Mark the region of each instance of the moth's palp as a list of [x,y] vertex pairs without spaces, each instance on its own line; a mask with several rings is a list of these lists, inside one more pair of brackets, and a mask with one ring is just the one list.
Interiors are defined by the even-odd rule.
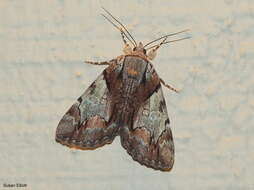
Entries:
[[103,10],[113,18],[116,22],[122,26],[122,27],[128,34],[135,44],[135,46],[133,43],[134,47],[137,47],[137,44],[135,40],[130,33],[122,23],[118,20],[107,10],[103,7],[102,8]]

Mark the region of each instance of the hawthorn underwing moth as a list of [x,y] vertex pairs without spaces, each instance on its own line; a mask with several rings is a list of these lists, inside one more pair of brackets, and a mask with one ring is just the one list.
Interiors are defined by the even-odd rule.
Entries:
[[[174,162],[174,146],[172,134],[169,124],[170,123],[161,84],[176,92],[178,91],[167,84],[159,77],[150,61],[154,58],[159,47],[164,44],[185,39],[189,37],[168,41],[168,37],[187,31],[186,30],[163,36],[144,45],[140,42],[138,45],[134,39],[128,31],[113,15],[103,8],[110,18],[102,14],[110,23],[120,31],[125,46],[123,50],[124,54],[110,61],[102,62],[93,62],[87,61],[86,63],[98,65],[108,65],[108,66],[70,108],[60,121],[56,130],[56,141],[71,148],[75,148],[84,150],[89,149],[95,149],[104,145],[112,143],[115,137],[119,135],[121,140],[122,145],[132,157],[136,161],[143,165],[157,170],[168,171],[172,169]],[[159,44],[151,46],[150,45],[161,40]],[[132,43],[132,48],[125,39]]]

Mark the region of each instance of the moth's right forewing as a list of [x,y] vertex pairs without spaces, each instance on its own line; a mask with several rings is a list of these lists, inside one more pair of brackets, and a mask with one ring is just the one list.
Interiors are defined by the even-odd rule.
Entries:
[[169,124],[169,120],[165,100],[163,94],[161,85],[158,77],[152,66],[150,69],[148,68],[145,74],[144,89],[140,88],[140,92],[141,97],[147,97],[145,95],[149,94],[149,96],[138,109],[134,116],[132,125],[124,126],[120,131],[121,142],[123,146],[132,157],[133,159],[137,161],[141,164],[155,169],[157,170],[168,171],[172,169],[174,162],[174,146],[172,134]]

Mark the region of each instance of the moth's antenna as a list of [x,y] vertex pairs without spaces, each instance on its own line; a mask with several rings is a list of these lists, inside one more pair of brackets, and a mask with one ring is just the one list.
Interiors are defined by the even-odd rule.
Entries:
[[134,47],[137,47],[137,44],[135,40],[130,33],[122,23],[118,20],[108,11],[103,7],[101,8],[112,17],[116,22],[122,26],[131,38],[135,44]]
[[186,39],[190,39],[192,37],[185,37],[183,38],[182,38],[174,40],[163,42],[158,45],[155,45],[146,49],[147,50],[152,48],[157,47],[161,45],[162,45],[173,42],[181,41]]
[[156,39],[150,42],[143,46],[145,47],[157,41],[166,37],[167,37],[179,34],[185,32],[189,31],[189,29],[186,29],[175,33],[169,34]]
[[133,45],[135,48],[135,45],[130,39],[126,33],[119,27],[115,24],[108,18],[103,14],[101,14],[106,20],[110,22],[113,26],[119,30],[120,30],[121,34],[125,36]]

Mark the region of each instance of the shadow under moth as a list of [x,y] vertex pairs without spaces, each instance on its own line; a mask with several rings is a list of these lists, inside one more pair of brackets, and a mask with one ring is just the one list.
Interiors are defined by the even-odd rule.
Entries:
[[[182,40],[189,37],[168,41],[168,37],[188,31],[186,30],[163,36],[144,45],[140,42],[138,45],[125,26],[120,23],[113,15],[103,8],[109,17],[102,14],[111,24],[120,31],[124,45],[123,50],[124,54],[112,60],[103,62],[95,62],[85,61],[89,64],[102,65],[108,65],[108,66],[70,108],[60,121],[56,130],[56,141],[69,147],[85,150],[90,149],[95,149],[104,145],[112,143],[115,137],[119,135],[123,146],[133,159],[141,164],[154,169],[164,171],[170,171],[174,163],[174,146],[172,134],[169,124],[170,123],[161,84],[176,92],[178,91],[167,84],[159,77],[150,61],[153,60],[159,47],[164,44]],[[156,45],[151,46],[154,42],[162,41]]]

